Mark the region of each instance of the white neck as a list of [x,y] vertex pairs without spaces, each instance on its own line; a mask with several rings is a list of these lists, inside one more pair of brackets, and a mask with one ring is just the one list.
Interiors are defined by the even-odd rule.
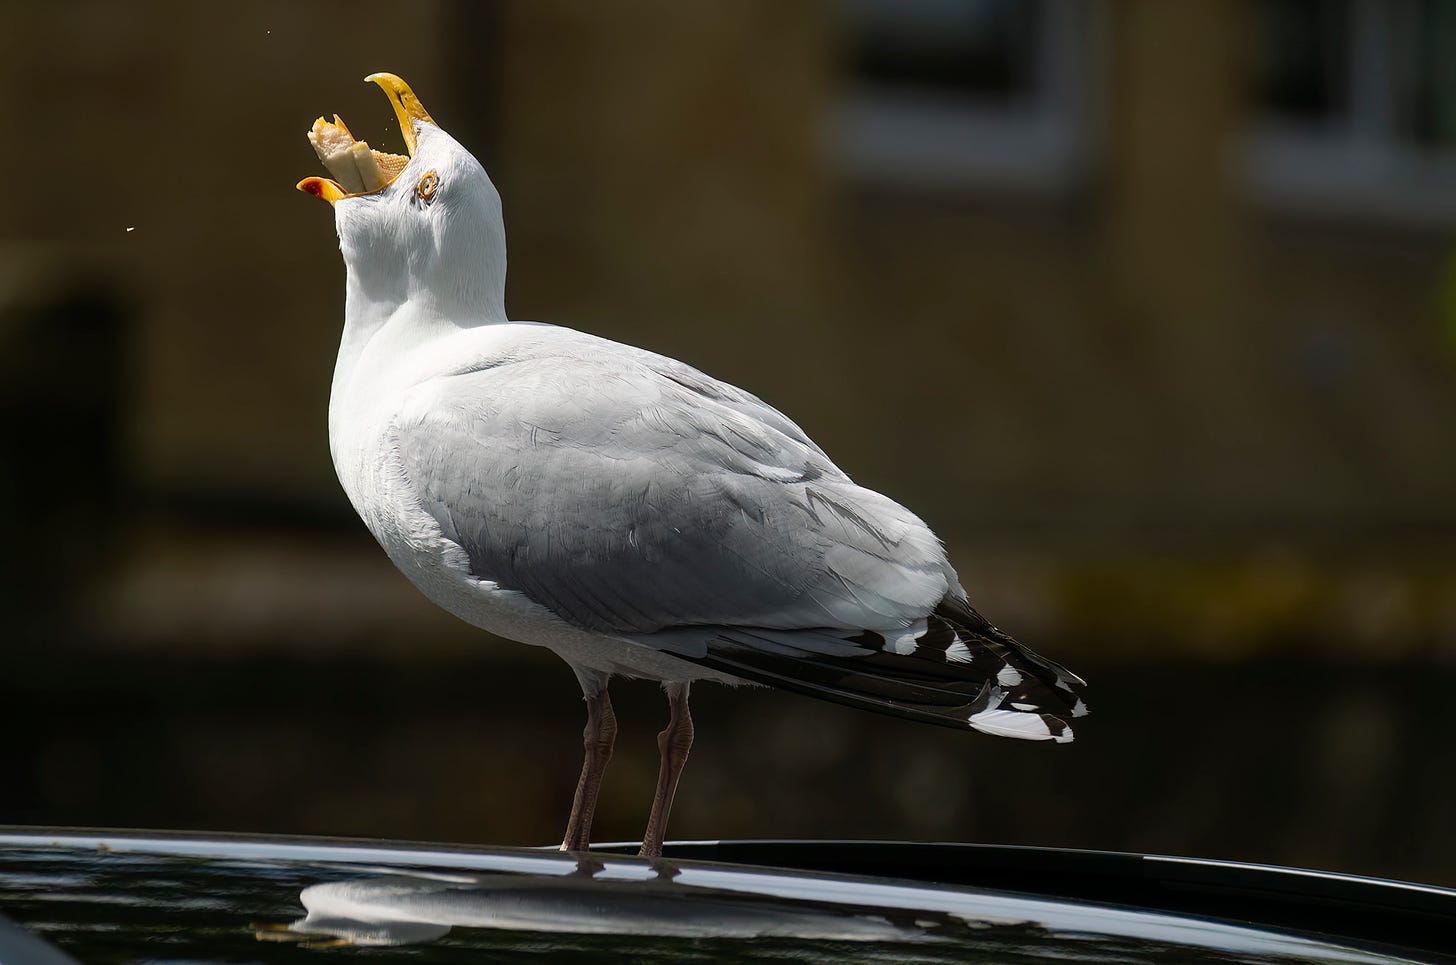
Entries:
[[383,367],[422,344],[464,329],[507,323],[504,300],[506,265],[505,240],[496,202],[496,216],[458,224],[447,239],[395,247],[380,243],[390,230],[389,222],[371,226],[370,232],[340,232],[346,270],[345,322],[335,371],[334,395],[358,377],[380,378]]
[[[369,197],[342,199],[335,206],[336,224],[347,272],[345,318],[330,404],[331,438],[341,426],[341,413],[357,414],[449,365],[460,343],[449,336],[507,322],[505,309],[506,243],[500,196],[479,163],[446,134],[430,123],[417,126],[418,148],[405,172],[392,185]],[[413,177],[426,170],[438,172],[438,194],[431,200],[416,194]]]
[[415,372],[411,360],[419,355],[418,350],[467,329],[504,324],[504,317],[469,317],[442,310],[429,298],[377,301],[351,277],[345,299],[345,321],[334,373],[330,404],[332,423],[340,407],[355,409],[368,403],[368,399],[353,399],[353,386],[366,386],[370,395],[375,396],[411,385],[424,373]]

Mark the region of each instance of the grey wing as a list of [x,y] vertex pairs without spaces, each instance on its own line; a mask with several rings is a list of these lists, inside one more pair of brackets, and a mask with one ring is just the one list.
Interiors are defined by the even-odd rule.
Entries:
[[730,384],[719,381],[680,361],[651,353],[644,353],[650,366],[659,376],[668,379],[697,396],[729,408],[807,448],[832,466],[828,458],[800,427],[778,410],[750,393]]
[[641,634],[688,625],[722,624],[785,628],[825,626],[903,628],[934,606],[956,582],[937,540],[917,517],[889,499],[856,486],[786,418],[756,400],[677,363],[669,369],[648,355],[599,361],[570,358],[529,359],[436,380],[416,390],[395,422],[395,442],[420,502],[470,558],[473,575],[519,591],[574,624],[602,632]]
[[395,443],[419,502],[467,555],[474,576],[521,592],[573,624],[649,646],[732,675],[884,713],[1023,739],[1069,741],[1069,719],[1085,713],[1082,680],[993,627],[969,606],[938,541],[922,521],[890,499],[855,485],[787,419],[750,396],[676,363],[667,366],[645,353],[598,360],[537,357],[442,379],[418,388],[395,423]]

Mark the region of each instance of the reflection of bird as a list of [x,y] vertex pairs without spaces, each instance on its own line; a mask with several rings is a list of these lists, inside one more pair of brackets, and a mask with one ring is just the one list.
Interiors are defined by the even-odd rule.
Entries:
[[856,907],[842,894],[806,898],[805,879],[789,873],[776,875],[755,869],[734,889],[674,882],[678,868],[656,861],[650,869],[633,868],[618,861],[608,876],[597,879],[605,864],[580,866],[570,871],[544,862],[539,873],[450,874],[408,874],[324,882],[306,887],[299,896],[307,915],[289,924],[255,924],[255,937],[269,942],[300,942],[315,947],[407,945],[438,940],[456,927],[542,934],[619,935],[715,939],[792,939],[829,942],[933,942],[973,936],[984,942],[988,926],[1032,928],[1029,922],[971,906],[962,894],[934,895],[931,900],[959,899],[958,915],[936,908]]
[[403,80],[375,74],[400,119],[410,158],[371,151],[337,121],[318,121],[311,137],[330,170],[349,183],[309,177],[298,187],[332,203],[347,271],[345,322],[329,408],[330,443],[338,475],[352,503],[395,564],[433,601],[477,627],[555,651],[575,670],[588,706],[584,764],[562,848],[586,848],[599,785],[617,730],[606,687],[613,674],[660,680],[668,694],[670,721],[659,737],[661,768],[642,853],[659,854],[673,793],[693,737],[687,691],[692,680],[766,684],[911,719],[1023,739],[1071,741],[1068,719],[1085,713],[1081,679],[1023,647],[972,609],[936,537],[916,516],[890,499],[855,485],[791,420],[753,396],[672,359],[563,328],[508,321],[504,312],[505,240],[499,195],[477,160],[435,124]]

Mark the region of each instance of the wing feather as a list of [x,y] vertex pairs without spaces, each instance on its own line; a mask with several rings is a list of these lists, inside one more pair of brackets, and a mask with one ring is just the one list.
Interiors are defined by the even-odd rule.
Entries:
[[468,556],[473,575],[519,591],[571,622],[597,631],[641,634],[684,625],[905,627],[932,608],[956,580],[938,542],[923,522],[897,503],[854,484],[791,421],[751,396],[668,359],[626,351],[594,356],[543,354],[427,382],[410,393],[393,426],[395,444],[420,503]]
[[921,520],[889,498],[856,485],[791,421],[756,398],[678,362],[570,332],[542,339],[508,359],[425,382],[410,392],[393,425],[393,441],[418,502],[465,553],[474,576],[518,591],[575,625],[651,647],[731,675],[897,716],[1024,739],[1070,741],[1069,719],[1086,714],[1081,678],[1025,648],[971,609],[938,541]]

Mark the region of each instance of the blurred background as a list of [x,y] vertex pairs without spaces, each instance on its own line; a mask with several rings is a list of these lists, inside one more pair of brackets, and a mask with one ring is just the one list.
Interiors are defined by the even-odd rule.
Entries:
[[[672,821],[676,838],[855,836],[1142,850],[1301,865],[1456,884],[1456,728],[1449,709],[1456,677],[1456,4],[1450,0],[837,0],[590,4],[556,0],[203,4],[4,1],[0,256],[0,636],[0,822],[349,834],[527,845],[558,842],[577,775],[583,710],[573,675],[551,654],[490,639],[434,609],[395,572],[348,507],[329,464],[324,413],[342,315],[343,272],[329,210],[291,187],[321,168],[303,135],[316,115],[338,111],[375,148],[401,150],[388,102],[362,76],[386,69],[407,77],[435,117],[483,160],[505,198],[512,318],[555,321],[685,359],[791,413],[854,478],[915,508],[945,539],[975,602],[1001,626],[1089,678],[1093,715],[1067,748],[960,735],[771,692],[695,691],[698,738]],[[614,687],[622,729],[596,828],[600,841],[641,836],[666,705],[650,683]]]

